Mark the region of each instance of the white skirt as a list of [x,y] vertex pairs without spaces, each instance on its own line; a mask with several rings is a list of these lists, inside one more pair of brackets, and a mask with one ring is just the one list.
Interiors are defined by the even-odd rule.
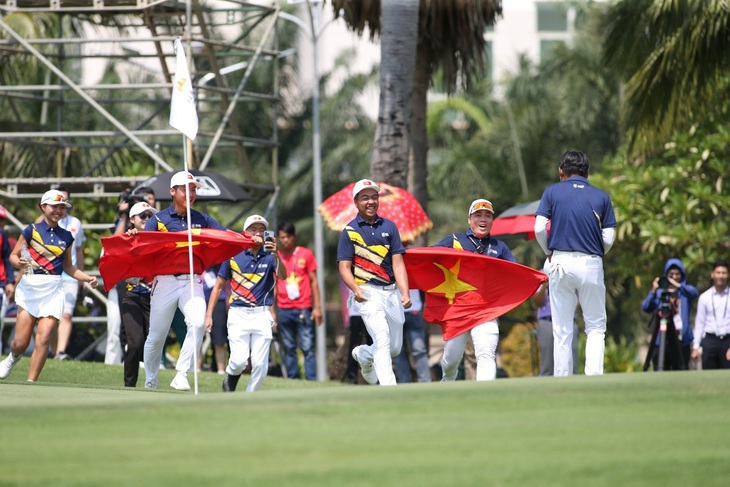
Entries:
[[63,289],[62,280],[60,275],[35,275],[24,275],[17,287],[15,291],[15,300],[18,306],[28,311],[30,315],[36,318],[48,317],[50,316],[60,320],[62,315],[65,303],[65,295]]

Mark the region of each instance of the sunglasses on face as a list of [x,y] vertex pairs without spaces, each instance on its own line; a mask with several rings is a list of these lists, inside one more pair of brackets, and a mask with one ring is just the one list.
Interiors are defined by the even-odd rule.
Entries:
[[143,213],[139,215],[138,215],[140,219],[145,220],[149,219],[153,216],[152,215],[151,213]]

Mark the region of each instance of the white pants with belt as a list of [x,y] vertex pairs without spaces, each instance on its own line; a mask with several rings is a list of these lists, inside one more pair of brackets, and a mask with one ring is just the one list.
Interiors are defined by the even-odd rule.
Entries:
[[199,351],[203,340],[206,305],[202,282],[199,276],[195,275],[193,281],[193,295],[191,296],[189,275],[180,276],[164,275],[155,278],[151,298],[150,321],[149,333],[144,345],[144,362],[146,378],[146,382],[156,383],[164,346],[177,307],[184,313],[187,331],[176,366],[177,372],[188,372],[193,370],[193,354],[196,346]]
[[246,391],[253,392],[261,388],[268,371],[270,347],[272,339],[272,327],[274,322],[270,307],[264,306],[249,308],[232,306],[229,310],[227,324],[230,349],[230,355],[229,362],[226,368],[226,373],[230,375],[240,375],[247,365],[250,356],[252,365],[251,376]]
[[396,381],[392,366],[392,358],[399,354],[402,346],[405,317],[400,294],[394,284],[386,287],[364,284],[360,287],[366,291],[367,301],[361,303],[355,302],[354,306],[361,315],[367,330],[373,341],[372,345],[364,345],[360,347],[358,355],[361,360],[372,362],[379,382],[381,386],[395,385]]
[[603,263],[602,257],[578,252],[554,251],[551,259],[549,277],[550,302],[553,322],[554,346],[554,376],[567,376],[573,374],[572,353],[573,323],[576,306],[580,303],[585,323],[585,329],[587,337],[585,371],[586,375],[603,375],[603,366],[605,343],[606,322],[605,289]]
[[441,362],[442,372],[442,382],[454,381],[457,375],[458,367],[462,360],[469,335],[471,334],[474,346],[477,363],[476,381],[496,380],[496,351],[499,336],[498,323],[496,319],[478,325],[469,331],[445,341],[444,346],[444,351]]

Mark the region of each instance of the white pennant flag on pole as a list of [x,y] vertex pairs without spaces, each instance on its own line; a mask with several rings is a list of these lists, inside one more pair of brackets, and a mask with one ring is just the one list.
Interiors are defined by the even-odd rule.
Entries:
[[192,140],[196,138],[198,127],[198,119],[195,106],[195,99],[184,49],[180,37],[174,41],[174,45],[176,56],[176,70],[173,83],[171,106],[169,124],[176,129]]

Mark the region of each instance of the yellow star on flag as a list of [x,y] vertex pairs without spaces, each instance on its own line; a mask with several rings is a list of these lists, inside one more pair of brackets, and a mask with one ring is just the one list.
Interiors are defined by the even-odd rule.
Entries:
[[448,299],[449,304],[453,304],[453,301],[456,294],[478,289],[465,282],[458,279],[461,261],[460,258],[451,269],[447,269],[442,265],[438,263],[433,263],[443,271],[444,275],[445,281],[434,288],[427,290],[428,293],[436,293],[443,294]]

